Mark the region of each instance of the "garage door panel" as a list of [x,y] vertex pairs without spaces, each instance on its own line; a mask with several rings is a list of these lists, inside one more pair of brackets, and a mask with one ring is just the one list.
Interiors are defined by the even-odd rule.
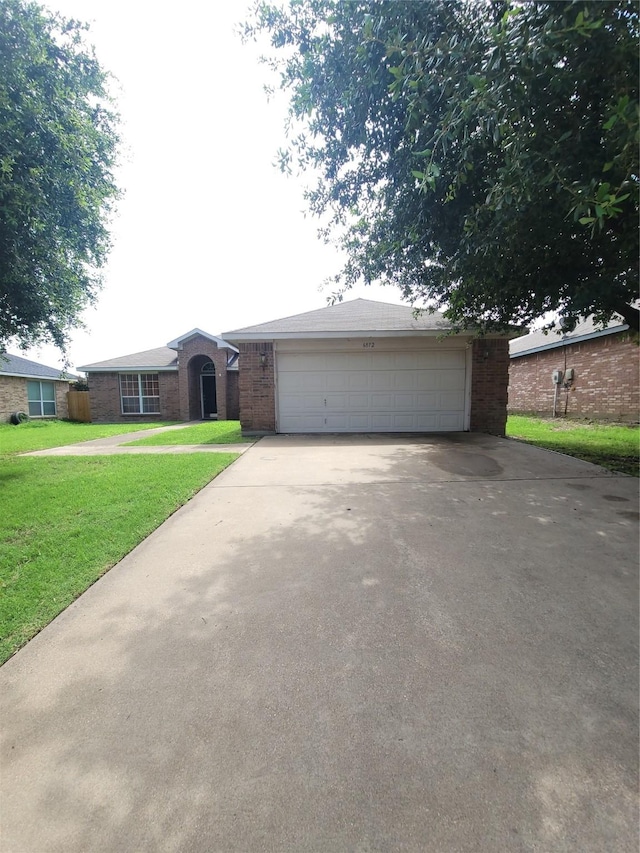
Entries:
[[328,353],[319,357],[321,368],[327,371],[345,371],[348,367],[348,361],[345,353]]
[[461,431],[463,428],[463,417],[458,413],[442,413],[439,418],[439,429],[446,431]]
[[390,371],[377,371],[371,374],[371,381],[370,386],[372,391],[383,391],[392,390],[394,383],[394,374]]
[[323,395],[299,395],[291,396],[283,395],[280,399],[281,410],[293,414],[299,414],[315,412],[320,412],[324,413],[326,411],[325,398]]
[[370,396],[370,408],[374,411],[379,411],[392,410],[395,406],[395,395],[390,393],[372,393]]
[[410,390],[415,391],[418,387],[419,377],[416,371],[405,370],[407,371],[399,371],[394,373],[394,380],[393,384],[394,390],[400,391],[403,390]]
[[460,391],[442,391],[439,395],[438,408],[445,410],[460,410],[464,408],[464,390]]
[[384,352],[368,350],[362,352],[304,353],[277,353],[278,404],[278,429],[282,432],[394,432],[463,430],[465,423],[466,354],[464,350],[421,350],[402,352]]
[[349,386],[348,375],[341,372],[331,372],[326,374],[324,378],[326,391],[330,392],[333,391],[347,391]]
[[465,351],[459,350],[443,350],[438,353],[437,364],[438,369],[460,369],[464,370],[466,365],[466,355]]
[[421,411],[433,411],[439,409],[439,391],[434,391],[429,393],[422,392],[417,394],[415,406],[416,410]]
[[304,373],[293,372],[289,373],[282,373],[279,378],[279,389],[282,394],[298,394],[308,392],[324,393],[326,388],[326,377],[321,373]]
[[326,400],[325,407],[327,411],[331,412],[346,411],[348,408],[348,394],[344,393],[343,394],[327,393],[325,400]]
[[347,374],[347,387],[351,390],[355,391],[362,390],[369,390],[370,386],[370,373],[364,371],[360,372],[356,371],[349,371]]
[[444,389],[456,388],[457,389],[465,389],[466,371],[457,369],[453,370],[446,369],[440,372],[441,382],[441,387]]

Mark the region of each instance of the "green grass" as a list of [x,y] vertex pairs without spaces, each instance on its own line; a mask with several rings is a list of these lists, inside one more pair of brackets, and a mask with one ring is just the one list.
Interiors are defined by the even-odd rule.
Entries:
[[128,442],[126,446],[157,446],[180,445],[199,445],[241,443],[255,440],[242,436],[239,421],[210,421],[192,426],[183,428]]
[[176,422],[105,424],[79,423],[59,420],[33,420],[18,425],[0,424],[0,455],[27,452],[72,444],[74,443],[163,426],[171,425]]
[[544,419],[532,417],[511,415],[508,419],[506,433],[508,437],[518,439],[537,446],[567,454],[604,467],[612,471],[629,474],[637,477],[639,473],[640,437],[639,427],[635,425],[610,424],[559,419]]
[[94,582],[236,458],[238,454],[220,453],[195,453],[175,455],[86,457],[0,457],[0,488],[4,510],[0,516],[0,663],[7,659]]

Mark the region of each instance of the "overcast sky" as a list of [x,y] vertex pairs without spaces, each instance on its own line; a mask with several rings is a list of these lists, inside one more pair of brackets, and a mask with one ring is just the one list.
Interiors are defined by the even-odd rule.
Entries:
[[[125,192],[112,230],[114,242],[99,303],[84,314],[87,331],[74,333],[69,354],[72,367],[160,346],[197,326],[213,334],[325,306],[330,289],[322,289],[322,281],[341,267],[336,250],[326,246],[317,238],[317,221],[304,215],[303,181],[283,176],[273,164],[284,139],[284,101],[268,103],[263,88],[268,71],[258,63],[259,48],[242,44],[233,27],[244,18],[248,3],[183,0],[178,5],[144,0],[48,0],[42,5],[91,24],[88,40],[94,44],[100,63],[117,77],[116,95],[123,122],[121,130],[126,146],[119,182]],[[350,296],[400,303],[398,289],[364,286]],[[40,347],[22,354],[53,367],[63,363],[55,347]]]

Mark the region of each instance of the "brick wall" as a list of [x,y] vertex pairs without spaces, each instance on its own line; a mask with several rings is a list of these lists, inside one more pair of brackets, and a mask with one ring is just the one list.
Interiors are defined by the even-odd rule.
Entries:
[[[509,361],[508,343],[506,339],[474,340],[472,358],[471,412],[471,430],[504,436],[507,416],[507,396]],[[240,343],[240,419],[243,432],[275,432],[275,379],[273,347],[271,343]]]
[[504,435],[506,426],[509,360],[508,339],[488,339],[480,338],[473,341],[472,360],[470,430],[474,432],[483,432],[496,435]]
[[239,361],[239,400],[240,418],[242,430],[249,433],[275,433],[275,376],[273,343],[241,343]]
[[239,397],[239,371],[229,371],[227,374],[227,418],[230,420],[239,420],[239,408],[240,404]]
[[200,390],[200,371],[206,362],[211,361],[215,366],[216,388],[216,396],[218,420],[227,420],[227,364],[228,352],[227,348],[219,349],[215,343],[204,337],[197,336],[184,342],[182,348],[178,353],[179,371],[180,420],[199,420],[202,416],[202,408]]
[[146,415],[123,415],[121,411],[119,373],[93,373],[88,376],[92,421],[96,423],[112,423],[123,422],[140,423],[161,420],[180,420],[179,396],[178,391],[178,372],[159,372],[160,414]]
[[512,359],[510,364],[509,413],[531,413],[546,416],[553,415],[554,386],[552,382],[552,372],[557,369],[564,371],[570,368],[574,370],[574,380],[568,392],[561,386],[558,393],[558,414],[564,415],[566,405],[567,416],[634,422],[640,417],[639,377],[639,351],[637,343],[625,332],[605,336]]
[[[0,422],[8,422],[12,413],[16,411],[21,411],[28,413],[27,379],[19,377],[5,376],[0,376]],[[69,382],[54,381],[55,390],[57,418],[68,418],[68,410],[66,394],[69,389]]]

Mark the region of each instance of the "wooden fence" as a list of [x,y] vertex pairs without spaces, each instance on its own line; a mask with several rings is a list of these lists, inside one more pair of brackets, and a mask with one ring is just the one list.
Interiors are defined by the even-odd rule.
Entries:
[[80,422],[91,422],[90,404],[89,391],[67,391],[68,414],[69,420]]

